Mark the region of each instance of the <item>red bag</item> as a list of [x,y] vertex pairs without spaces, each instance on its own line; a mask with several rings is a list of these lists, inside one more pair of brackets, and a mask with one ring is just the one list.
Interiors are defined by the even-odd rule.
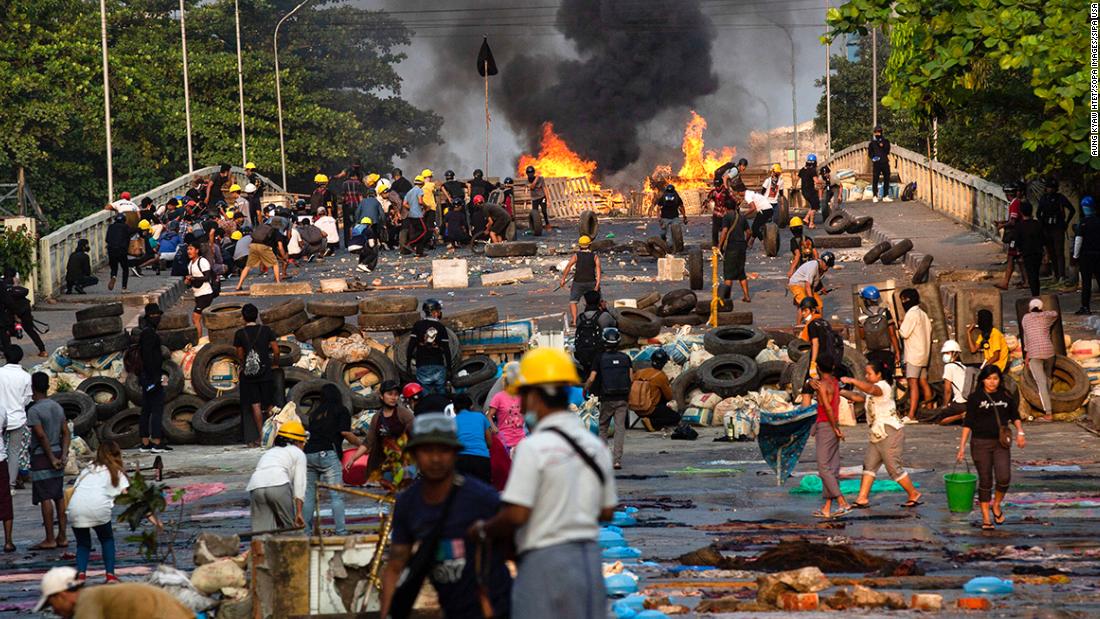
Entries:
[[[342,476],[344,485],[351,486],[361,486],[365,485],[368,476],[367,472],[368,468],[368,455],[365,454],[356,460],[350,471],[345,469],[342,470]],[[357,450],[353,448],[345,450],[342,457],[342,465],[346,466],[348,462]]]
[[493,486],[499,491],[503,491],[510,473],[511,461],[508,451],[497,435],[493,435],[492,442],[490,446],[491,474],[491,481]]

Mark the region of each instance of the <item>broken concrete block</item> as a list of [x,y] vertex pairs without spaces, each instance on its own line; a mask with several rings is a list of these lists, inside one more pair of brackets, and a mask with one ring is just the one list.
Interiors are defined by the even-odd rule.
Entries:
[[238,600],[226,600],[222,601],[217,610],[217,615],[218,619],[250,619],[253,617],[252,598],[250,595]]
[[205,532],[198,535],[194,547],[194,565],[199,566],[211,563],[222,557],[235,557],[239,552],[240,541],[238,535],[221,535]]
[[892,592],[880,592],[861,585],[854,585],[853,587],[842,589],[824,601],[832,609],[863,608],[879,608],[902,609],[906,608],[905,602],[900,594]]
[[636,299],[615,299],[613,307],[616,308],[637,308],[637,303]]
[[191,577],[192,585],[203,594],[210,595],[226,587],[246,587],[247,583],[244,570],[231,559],[220,559],[214,562],[197,567]]
[[298,282],[266,283],[257,283],[250,285],[249,290],[250,296],[287,296],[310,295],[313,291],[309,282],[303,281]]
[[815,566],[802,567],[803,568],[776,573],[771,575],[795,591],[800,593],[817,592],[829,588],[831,583],[821,570]]
[[658,259],[658,281],[682,281],[685,270],[685,260],[672,256],[666,256]]
[[910,608],[914,610],[927,611],[938,611],[942,610],[943,604],[943,596],[938,594],[919,593],[911,595]]
[[818,593],[814,592],[805,593],[797,592],[785,592],[779,595],[778,604],[779,608],[788,611],[808,611],[817,610],[819,605]]
[[468,267],[466,259],[437,259],[432,261],[432,284],[433,288],[467,288],[469,284]]
[[981,597],[965,597],[957,599],[956,604],[959,609],[972,610],[990,610],[992,607],[991,601],[987,598]]
[[493,273],[481,274],[481,282],[483,286],[489,286],[504,285],[534,279],[534,274],[532,269],[527,267]]
[[334,278],[330,279],[321,279],[319,282],[319,291],[322,293],[335,293],[346,292],[348,288],[347,280],[342,278]]

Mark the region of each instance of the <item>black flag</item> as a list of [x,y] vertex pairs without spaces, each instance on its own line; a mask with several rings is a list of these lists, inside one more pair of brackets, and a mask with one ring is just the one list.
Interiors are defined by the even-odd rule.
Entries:
[[484,38],[482,45],[479,51],[477,62],[477,68],[479,75],[483,77],[495,75],[499,72],[493,55],[486,38]]

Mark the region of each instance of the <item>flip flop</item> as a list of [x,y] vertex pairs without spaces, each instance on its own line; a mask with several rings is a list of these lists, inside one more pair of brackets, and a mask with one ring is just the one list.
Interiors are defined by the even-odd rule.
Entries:
[[851,508],[838,508],[832,515],[833,518],[839,518],[844,516],[851,512]]
[[869,509],[870,507],[869,501],[868,503],[854,502],[850,504],[851,509]]
[[1004,524],[1006,518],[1002,510],[1002,513],[991,512],[994,518],[995,524]]
[[982,523],[981,525],[981,529],[986,531],[990,531],[995,530],[995,526],[991,523]]
[[919,498],[917,499],[908,501],[905,503],[899,505],[899,507],[910,508],[918,506],[924,504]]
[[817,518],[828,519],[832,518],[834,514],[825,515],[821,509],[815,511],[812,515]]

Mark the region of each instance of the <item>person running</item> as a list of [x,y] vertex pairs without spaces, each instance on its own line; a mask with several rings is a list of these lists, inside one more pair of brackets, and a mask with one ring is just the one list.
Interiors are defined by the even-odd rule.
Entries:
[[660,237],[663,241],[668,241],[669,228],[674,225],[686,225],[687,219],[684,202],[673,184],[668,184],[661,195],[655,200],[655,205],[658,209]]
[[308,435],[300,421],[292,420],[281,424],[277,431],[273,447],[263,452],[246,487],[250,497],[251,531],[259,532],[306,527],[303,515],[307,470],[307,458],[302,450]]
[[843,376],[839,382],[853,387],[860,392],[842,391],[842,395],[853,401],[866,403],[866,418],[869,429],[869,442],[864,461],[859,493],[852,507],[861,509],[870,507],[869,496],[879,467],[885,465],[888,475],[907,492],[907,501],[900,506],[908,508],[922,505],[922,495],[915,487],[902,462],[902,454],[904,450],[904,425],[898,417],[893,392],[893,376],[890,368],[877,362],[866,365],[864,380]]
[[598,290],[591,290],[583,294],[585,302],[585,310],[579,314],[574,322],[575,326],[574,341],[574,357],[582,375],[587,376],[591,370],[599,354],[603,352],[605,347],[602,337],[603,330],[617,325],[615,318],[607,309],[601,294]]
[[[13,542],[13,527],[14,513],[12,501],[12,486],[8,466],[8,453],[5,434],[6,420],[3,415],[4,411],[0,410],[0,522],[3,528],[4,540],[3,553],[14,553],[17,549]],[[0,404],[5,396],[0,389]]]
[[500,497],[492,487],[478,479],[461,475],[456,468],[462,446],[454,420],[440,413],[417,416],[406,450],[412,456],[421,475],[398,496],[393,511],[392,545],[382,578],[381,617],[407,617],[425,579],[432,581],[443,617],[524,617],[514,612],[510,598],[512,583],[500,544],[488,550],[485,535],[468,535],[471,527],[496,514],[500,506]]
[[941,407],[927,412],[918,411],[918,421],[925,423],[937,423],[941,425],[951,425],[959,422],[965,417],[967,396],[972,389],[972,385],[968,385],[968,375],[972,370],[976,377],[977,369],[967,368],[961,361],[961,348],[956,340],[946,340],[941,349],[942,360],[944,364],[943,375],[943,399]]
[[184,278],[184,285],[191,288],[194,298],[194,306],[192,314],[192,322],[200,338],[202,337],[203,329],[202,315],[204,310],[211,305],[215,297],[212,285],[213,275],[210,263],[207,259],[201,256],[201,246],[194,242],[187,245],[187,253],[189,260],[187,268],[187,274]]
[[598,543],[599,523],[609,521],[618,502],[610,454],[600,440],[585,429],[576,414],[568,411],[571,387],[581,382],[572,359],[561,349],[542,347],[526,352],[520,361],[519,377],[509,390],[520,396],[534,431],[516,448],[509,477],[502,498],[503,508],[487,522],[476,521],[468,533],[475,539],[514,540],[521,559],[512,592],[511,616],[532,619],[567,617],[571,619],[602,619],[607,616],[607,602]]
[[617,470],[622,468],[623,448],[627,426],[628,398],[633,379],[632,363],[630,357],[617,349],[622,339],[619,330],[613,326],[603,329],[602,337],[606,350],[599,355],[585,383],[585,391],[597,395],[600,407],[599,430],[599,437],[606,445],[611,421],[615,423],[613,446],[613,468]]
[[859,337],[864,341],[865,355],[869,361],[881,360],[889,367],[896,368],[901,349],[898,337],[897,325],[889,309],[881,306],[881,293],[877,287],[868,285],[860,290],[861,305],[857,329]]
[[128,266],[129,262],[128,252],[131,233],[125,214],[119,213],[107,228],[105,242],[110,270],[110,277],[107,287],[109,291],[113,291],[115,286],[119,269],[121,269],[122,285],[122,292],[126,291],[128,286],[129,272]]
[[92,618],[155,617],[159,619],[194,619],[196,614],[165,590],[149,584],[134,582],[113,582],[109,585],[86,587],[84,581],[80,579],[76,569],[66,566],[52,568],[43,575],[41,582],[41,596],[31,612],[38,613],[47,607],[62,618]]
[[240,364],[239,391],[242,418],[242,439],[248,447],[259,447],[264,422],[269,415],[274,402],[274,380],[273,369],[279,365],[280,351],[277,339],[270,327],[258,324],[259,311],[255,305],[248,303],[240,310],[246,325],[235,331],[233,343]]
[[798,172],[801,194],[807,206],[808,210],[805,220],[809,229],[815,229],[815,217],[820,207],[820,198],[816,184],[818,175],[817,166],[817,158],[815,154],[811,153],[807,157],[805,165]]
[[[840,388],[838,379],[834,375],[835,367],[831,357],[821,357],[817,363],[818,378],[809,380],[810,387],[815,391],[818,409],[814,430],[817,468],[822,484],[822,496],[825,504],[812,515],[825,519],[843,516],[850,510],[850,506],[840,490],[839,481],[840,464],[839,443],[846,439],[839,425]],[[837,509],[833,511],[832,502],[837,501]]]
[[120,448],[114,441],[105,440],[98,446],[93,462],[78,475],[72,487],[72,494],[67,506],[67,513],[76,543],[76,579],[85,582],[91,551],[91,535],[93,531],[98,540],[104,565],[106,583],[114,583],[119,581],[115,574],[116,548],[112,523],[112,509],[117,497],[127,492],[129,485]]
[[1011,433],[1009,426],[1014,425],[1016,429],[1016,443],[1021,450],[1027,444],[1018,410],[1017,401],[1004,388],[1001,370],[995,365],[985,365],[978,376],[978,387],[967,400],[967,412],[964,421],[956,461],[961,463],[965,457],[965,447],[969,441],[972,457],[978,476],[978,498],[982,516],[982,530],[993,530],[996,524],[1003,524],[1005,520],[1002,504],[1011,480]]
[[1080,202],[1082,218],[1077,226],[1072,255],[1072,264],[1080,266],[1081,288],[1080,306],[1075,315],[1091,315],[1091,297],[1094,278],[1100,289],[1100,220],[1094,208],[1094,197],[1085,195]]
[[[350,413],[343,403],[340,390],[334,382],[322,385],[319,402],[309,413],[310,434],[303,448],[306,460],[306,486],[303,511],[305,516],[307,536],[311,535],[315,526],[320,527],[320,518],[314,523],[318,481],[331,485],[342,485],[341,465],[342,447],[345,440],[353,444],[358,444],[358,438],[352,433]],[[335,533],[339,536],[347,535],[344,494],[335,490],[329,490]]]
[[379,254],[379,244],[374,235],[373,219],[365,217],[354,226],[348,250],[358,254],[357,270],[365,272],[372,272],[377,266]]
[[548,215],[545,181],[542,176],[537,174],[534,166],[528,166],[525,171],[531,200],[531,210],[537,213],[541,211],[544,223],[543,227],[548,229],[552,228],[551,227]]
[[[981,349],[983,357],[983,365],[994,364],[1003,372],[1007,366],[1010,352],[1003,332],[994,326],[992,311],[985,309],[981,309],[976,313],[977,324],[966,324],[966,339],[970,352],[975,355]],[[976,328],[978,332],[976,339],[973,335]]]
[[719,245],[723,259],[723,277],[727,292],[727,299],[731,296],[733,281],[739,281],[743,294],[742,301],[747,303],[751,301],[747,280],[747,274],[745,268],[746,257],[750,232],[747,221],[742,215],[739,209],[744,190],[744,185],[739,183],[732,192],[728,211],[723,218],[723,226],[719,241]]
[[165,401],[165,390],[162,367],[165,359],[162,350],[162,341],[157,329],[164,314],[158,304],[150,303],[145,306],[138,343],[138,353],[140,357],[140,367],[138,375],[142,392],[141,405],[141,414],[139,419],[140,451],[144,453],[160,453],[173,450],[170,446],[163,444],[163,416]]
[[1029,300],[1028,311],[1020,320],[1022,335],[1025,367],[1031,374],[1035,381],[1044,413],[1041,421],[1053,421],[1053,411],[1051,397],[1051,379],[1053,375],[1055,363],[1055,352],[1052,340],[1052,328],[1060,318],[1059,312],[1051,310],[1045,311],[1043,301],[1037,298]]
[[750,212],[755,214],[752,219],[751,230],[751,235],[749,239],[749,248],[751,248],[755,240],[759,240],[763,241],[765,226],[772,221],[774,211],[772,203],[762,194],[747,189],[744,193],[744,203],[750,206]]
[[465,392],[454,395],[453,403],[458,439],[462,445],[456,465],[458,472],[480,480],[487,484],[491,484],[491,468],[490,451],[492,443],[493,426],[486,414],[472,409],[473,402]]
[[443,394],[451,372],[452,351],[447,329],[441,321],[443,308],[441,302],[435,299],[427,299],[422,306],[424,317],[413,325],[406,354],[407,364],[406,371],[410,374],[414,374],[411,364],[416,363],[415,374],[418,383],[430,394]]
[[602,272],[599,256],[589,250],[591,238],[587,236],[581,236],[578,241],[579,250],[573,254],[563,270],[559,285],[564,288],[571,272],[573,273],[573,282],[570,287],[569,306],[572,321],[576,323],[578,312],[577,302],[589,291],[599,291]]
[[891,145],[889,141],[883,137],[883,130],[881,126],[875,126],[873,130],[873,136],[868,145],[868,157],[872,165],[872,186],[873,202],[877,203],[880,199],[879,185],[880,179],[882,187],[881,198],[883,202],[892,202],[890,195],[890,168],[889,157]]
[[486,415],[494,425],[499,439],[511,455],[516,447],[526,436],[525,424],[520,399],[517,395],[508,392],[508,387],[514,383],[518,375],[519,363],[513,361],[506,364],[502,371],[502,389],[492,396],[487,405]]
[[236,290],[241,290],[250,270],[254,268],[272,269],[275,283],[281,282],[281,271],[277,255],[285,257],[286,253],[283,234],[271,223],[265,222],[255,227],[252,232],[252,240],[249,246],[249,253],[246,264],[239,277]]
[[[33,403],[27,407],[27,425],[31,430],[33,438],[30,456],[32,488],[32,504],[40,506],[45,535],[45,539],[30,549],[38,550],[67,547],[65,499],[63,491],[65,462],[68,458],[71,437],[65,413],[60,404],[48,398],[49,376],[42,372],[35,372],[32,376]],[[57,525],[56,536],[54,530],[55,514]]]
[[1066,231],[1076,214],[1076,210],[1072,204],[1058,189],[1058,181],[1052,178],[1044,182],[1044,192],[1037,205],[1036,218],[1041,225],[1045,251],[1051,266],[1051,270],[1056,280],[1066,280],[1065,249]]
[[1044,249],[1044,238],[1041,224],[1032,217],[1032,205],[1025,201],[1020,206],[1020,219],[1017,223],[1015,232],[1016,236],[1016,246],[1020,254],[1028,286],[1033,297],[1040,295],[1040,272]]
[[[1006,248],[1007,258],[1004,280],[994,286],[1006,291],[1011,283],[1013,271],[1019,258],[1019,252],[1016,246],[1016,226],[1020,218],[1020,209],[1025,187],[1022,183],[1011,183],[1001,187],[1009,203],[1007,209],[1007,219],[995,222],[997,229],[1002,230],[1002,240]],[[1021,268],[1021,277],[1026,276]]]
[[663,369],[669,361],[669,354],[662,348],[657,348],[649,358],[650,367],[634,370],[629,399],[629,409],[637,415],[648,432],[654,432],[662,428],[678,425],[681,416],[668,405],[674,396],[669,380]]
[[714,186],[707,195],[706,202],[712,205],[711,229],[712,247],[719,247],[720,234],[722,229],[723,219],[728,210],[730,201],[729,191],[720,178],[713,181]]
[[903,423],[915,423],[917,419],[916,411],[921,403],[928,404],[935,402],[928,381],[928,371],[931,364],[932,338],[931,321],[926,312],[920,306],[921,299],[917,289],[907,288],[901,291],[898,296],[905,313],[898,332],[904,342],[904,373],[907,383],[907,392],[909,396],[909,410],[903,419]]

